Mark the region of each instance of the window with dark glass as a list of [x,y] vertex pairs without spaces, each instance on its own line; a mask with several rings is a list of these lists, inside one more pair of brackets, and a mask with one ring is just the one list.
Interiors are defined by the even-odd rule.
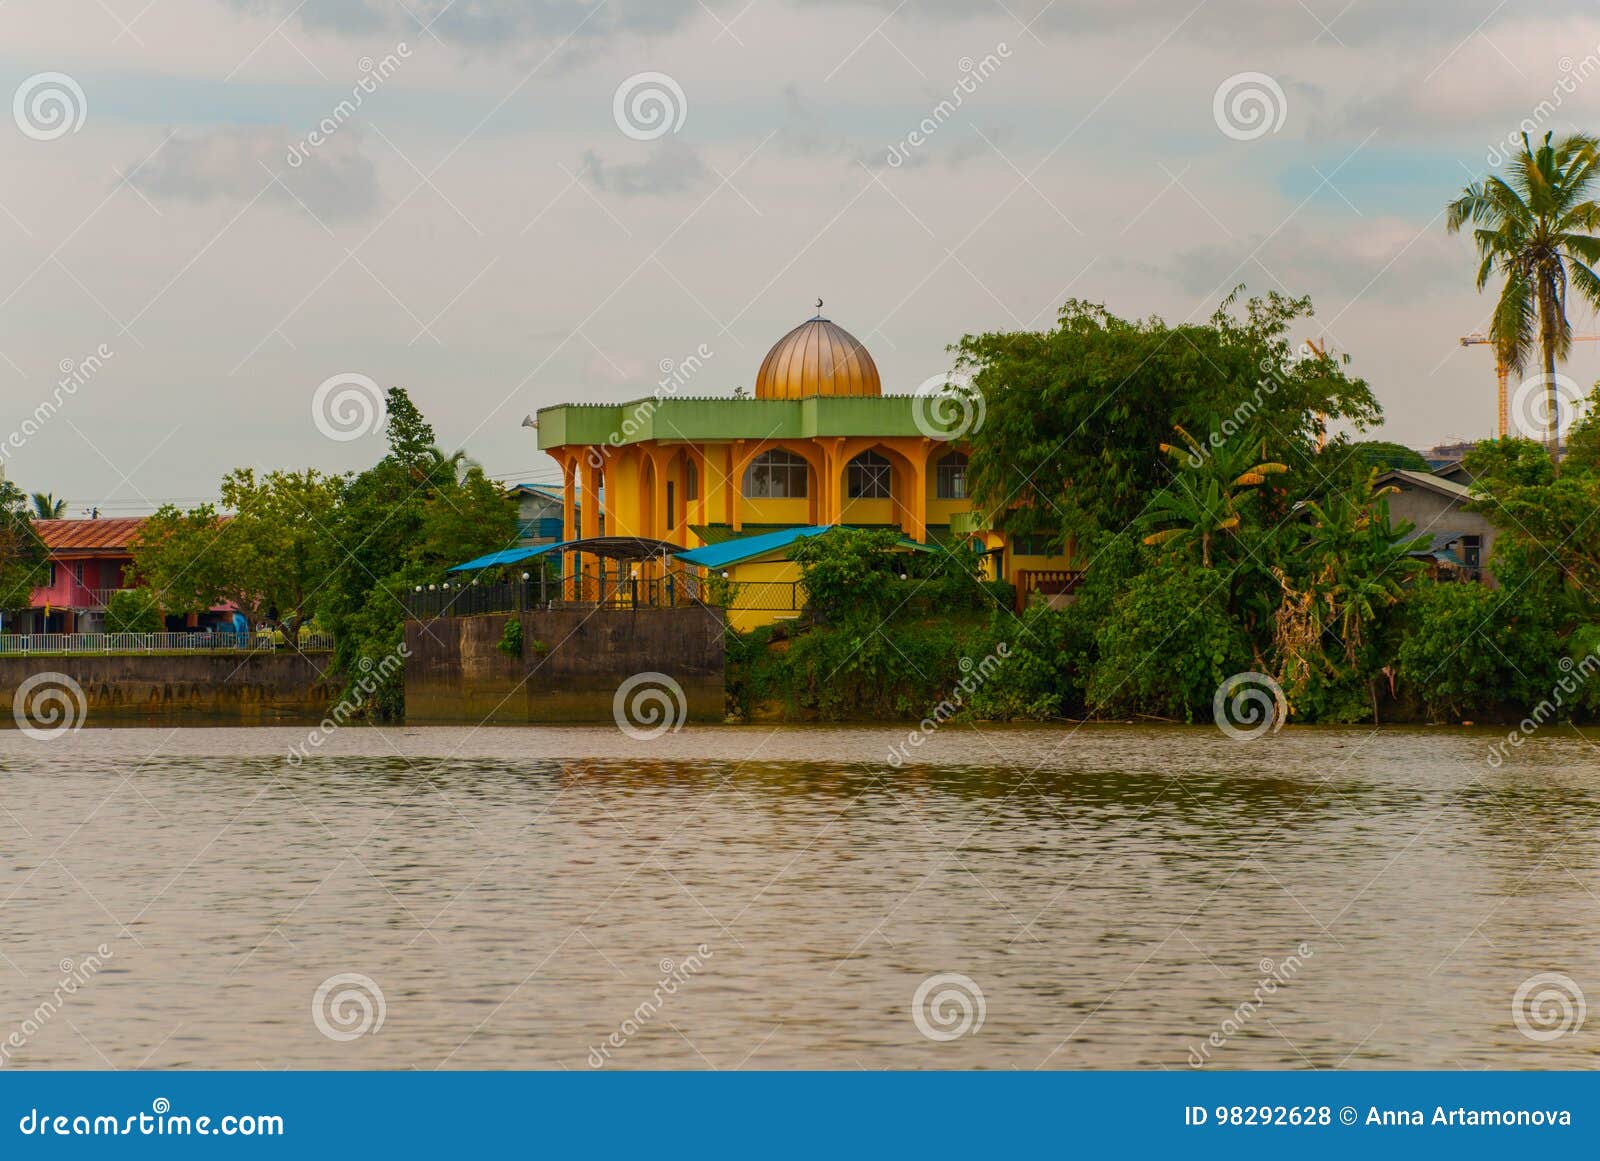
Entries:
[[699,499],[698,478],[698,471],[694,462],[686,460],[684,468],[684,493],[686,501],[693,501]]
[[959,452],[953,452],[942,459],[936,466],[936,499],[961,500],[968,498],[966,476],[969,457]]
[[807,463],[803,456],[781,449],[761,453],[752,462],[745,474],[743,482],[743,493],[746,498],[755,499],[804,498],[808,495],[807,480]]
[[847,466],[847,494],[849,499],[888,499],[891,495],[892,469],[889,460],[875,452],[867,451],[851,460]]
[[666,527],[669,531],[675,528],[675,486],[673,481],[667,481],[665,491],[666,519]]
[[1481,564],[1481,537],[1477,535],[1463,535],[1460,541],[1461,557],[1464,564],[1470,568],[1478,568]]

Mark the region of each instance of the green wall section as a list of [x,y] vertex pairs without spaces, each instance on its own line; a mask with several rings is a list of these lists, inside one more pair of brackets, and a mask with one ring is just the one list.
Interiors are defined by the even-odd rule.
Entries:
[[768,400],[717,398],[647,398],[619,404],[563,404],[539,410],[539,449],[604,444],[627,445],[655,440],[704,442],[740,439],[758,440],[861,436],[915,436],[922,434],[916,422],[918,396],[844,397],[815,396],[800,400]]

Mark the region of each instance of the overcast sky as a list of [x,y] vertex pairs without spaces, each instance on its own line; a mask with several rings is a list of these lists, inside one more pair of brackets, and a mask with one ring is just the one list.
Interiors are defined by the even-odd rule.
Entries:
[[[824,298],[826,314],[868,344],[890,392],[907,392],[950,366],[946,347],[968,331],[1047,327],[1067,296],[1099,300],[1120,314],[1203,319],[1233,283],[1313,296],[1319,333],[1372,383],[1388,415],[1384,436],[1417,445],[1493,433],[1494,379],[1490,353],[1456,341],[1485,325],[1489,299],[1474,292],[1469,242],[1445,234],[1442,208],[1526,116],[1558,131],[1600,128],[1600,9],[1574,0],[1209,0],[304,0],[10,0],[0,6],[0,91],[15,95],[0,149],[0,439],[57,390],[61,366],[110,353],[5,462],[9,479],[112,514],[214,497],[220,476],[235,465],[360,468],[380,454],[382,436],[315,412],[319,385],[341,375],[406,386],[451,448],[461,447],[499,478],[554,479],[522,417],[551,402],[634,399],[702,345],[712,353],[682,392],[721,395],[751,384],[764,351]],[[1600,372],[1600,351],[1580,344],[1568,372],[1585,385]],[[960,92],[960,109],[943,118],[934,109]]]

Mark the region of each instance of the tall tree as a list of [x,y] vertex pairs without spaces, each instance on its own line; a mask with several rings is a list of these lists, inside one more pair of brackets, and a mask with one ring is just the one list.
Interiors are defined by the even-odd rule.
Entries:
[[1569,287],[1592,306],[1600,307],[1600,277],[1593,268],[1600,259],[1600,205],[1590,198],[1599,159],[1596,138],[1578,133],[1554,142],[1548,132],[1536,149],[1524,133],[1522,152],[1508,161],[1508,177],[1493,175],[1467,186],[1448,207],[1447,230],[1454,235],[1470,222],[1479,260],[1476,283],[1480,292],[1497,272],[1504,279],[1488,331],[1502,362],[1520,373],[1528,365],[1536,343],[1542,357],[1545,393],[1545,442],[1553,463],[1558,457],[1559,406],[1555,366],[1567,356],[1572,335],[1566,311]]
[[49,577],[47,554],[30,521],[28,499],[16,485],[0,478],[0,610],[9,611],[26,609],[30,606],[32,589],[47,585]]
[[1070,300],[1051,331],[968,335],[955,347],[958,368],[969,372],[986,405],[982,420],[964,437],[972,456],[967,485],[976,505],[1013,533],[1055,533],[1084,551],[1094,540],[1116,535],[1137,521],[1152,498],[1173,480],[1173,466],[1157,449],[1179,424],[1214,448],[1252,427],[1271,433],[1280,459],[1298,471],[1312,459],[1325,421],[1344,420],[1359,429],[1377,422],[1382,414],[1365,381],[1346,376],[1339,360],[1292,346],[1290,328],[1311,313],[1310,301],[1273,294],[1241,302],[1232,294],[1207,323],[1170,326],[1158,318],[1126,321],[1093,304]]

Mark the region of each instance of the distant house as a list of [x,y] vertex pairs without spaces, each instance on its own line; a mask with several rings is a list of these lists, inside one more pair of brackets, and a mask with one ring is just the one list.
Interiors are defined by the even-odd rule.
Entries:
[[34,520],[33,525],[49,554],[50,583],[33,591],[30,608],[7,628],[24,633],[63,632],[94,632],[103,630],[105,606],[117,589],[128,587],[124,573],[132,561],[130,543],[145,522],[145,518],[127,518]]
[[[131,586],[127,575],[132,562],[132,543],[147,521],[145,517],[33,520],[33,526],[48,552],[49,582],[31,592],[30,607],[4,625],[6,631],[20,633],[89,633],[105,631],[105,609],[114,593]],[[167,618],[168,630],[216,628],[243,631],[243,619],[231,604],[221,604],[202,614],[175,615]]]
[[519,483],[508,487],[508,493],[516,498],[518,503],[518,546],[530,547],[554,543],[563,540],[563,495],[561,486],[531,483]]
[[1390,514],[1398,522],[1405,519],[1415,526],[1415,535],[1428,537],[1428,546],[1415,554],[1428,559],[1439,574],[1480,581],[1493,587],[1496,582],[1487,567],[1497,530],[1485,516],[1464,508],[1471,495],[1468,484],[1441,474],[1398,469],[1381,474],[1376,483],[1395,487],[1399,491],[1388,497]]

